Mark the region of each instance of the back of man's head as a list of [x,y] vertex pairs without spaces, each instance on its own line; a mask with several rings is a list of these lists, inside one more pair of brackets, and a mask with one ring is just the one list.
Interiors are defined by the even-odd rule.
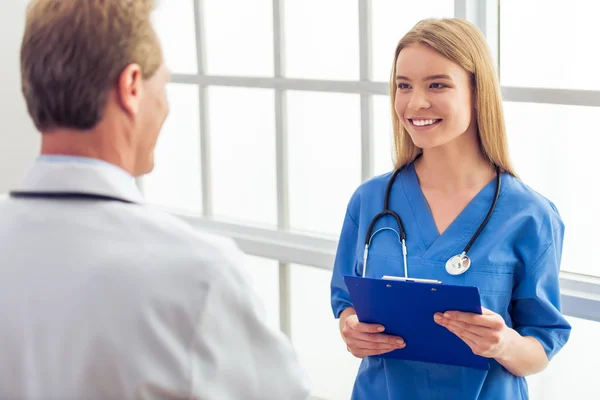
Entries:
[[102,119],[108,91],[114,84],[125,67],[130,64],[139,64],[144,78],[152,77],[163,61],[159,43],[150,21],[150,15],[154,7],[154,0],[32,0],[28,8],[25,33],[23,38],[21,54],[22,87],[30,115],[39,131],[47,131],[57,127],[62,127],[83,130],[91,129]]
[[165,88],[170,76],[163,60],[160,43],[151,21],[151,14],[155,7],[155,0],[31,0],[27,12],[26,24],[21,51],[22,90],[33,122],[42,133],[42,154],[66,154],[98,158],[117,165],[136,176],[150,172],[154,165],[153,153],[158,135],[169,111]]

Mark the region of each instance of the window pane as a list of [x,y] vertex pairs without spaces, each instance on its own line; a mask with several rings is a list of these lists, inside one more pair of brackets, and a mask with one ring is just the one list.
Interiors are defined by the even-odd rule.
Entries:
[[158,140],[155,152],[155,167],[152,173],[143,178],[143,186],[146,199],[150,203],[170,208],[201,213],[202,206],[200,154],[199,99],[198,86],[172,83],[167,86],[167,94],[170,105],[170,113],[164,125]]
[[600,120],[600,108],[542,104],[505,102],[505,108],[511,155],[518,173],[524,182],[551,200],[557,207],[566,225],[566,230],[563,250],[562,269],[571,272],[600,276],[600,264],[590,261],[590,250],[597,247],[597,236],[596,227],[600,225],[600,208],[598,204],[597,167],[596,169],[597,147],[589,143],[594,141],[594,134],[590,129],[590,122]]
[[327,271],[300,265],[291,265],[291,337],[299,358],[300,362],[307,371],[312,381],[312,396],[329,400],[345,400],[350,399],[355,378],[361,361],[347,351],[339,330],[339,322],[334,317],[330,304],[330,287],[331,271]]
[[359,49],[358,26],[358,0],[330,0],[326,1],[318,0],[284,0],[284,24],[286,65],[285,70],[288,77],[337,80],[355,80],[359,78]]
[[373,97],[373,120],[374,136],[374,175],[380,175],[388,172],[394,169],[393,160],[393,138],[391,108],[391,101],[389,96],[383,96],[377,95]]
[[447,0],[421,0],[417,2],[408,0],[377,0],[372,2],[372,16],[371,20],[372,32],[372,50],[373,60],[372,64],[373,80],[388,82],[392,71],[394,53],[397,45],[401,38],[419,21],[426,18],[452,17],[454,13],[454,2]]
[[249,274],[252,285],[259,296],[265,309],[266,316],[270,325],[275,329],[279,329],[279,303],[279,265],[278,261],[250,255],[246,255],[246,269]]
[[332,93],[288,92],[288,138],[290,225],[293,229],[323,233],[339,236],[347,204],[352,194],[360,183],[361,174],[360,111],[360,100],[358,95]]
[[208,74],[222,75],[273,76],[273,21],[272,0],[204,0],[204,16],[203,21],[206,38],[205,42],[206,50],[206,66]]
[[510,86],[562,88],[600,90],[600,80],[592,78],[600,71],[600,57],[597,51],[597,41],[600,36],[600,25],[597,18],[600,13],[600,2],[587,0],[574,0],[567,2],[555,2],[540,0],[518,1],[501,1],[500,13],[501,29],[500,28],[501,74],[502,84]]
[[190,74],[197,74],[197,66],[196,38],[194,20],[193,0],[171,0],[167,2],[160,1],[158,7],[153,15],[153,22],[161,42],[167,65],[173,73]]
[[208,91],[208,107],[211,156],[213,215],[235,220],[258,222],[273,226],[277,225],[276,172],[274,118],[274,95],[273,90],[220,87],[210,87]]
[[600,347],[597,343],[600,332],[600,323],[586,320],[569,317],[568,319],[573,328],[569,342],[553,359],[546,370],[527,379],[530,387],[530,400],[596,399],[600,398],[600,387],[597,382],[598,371],[600,370]]

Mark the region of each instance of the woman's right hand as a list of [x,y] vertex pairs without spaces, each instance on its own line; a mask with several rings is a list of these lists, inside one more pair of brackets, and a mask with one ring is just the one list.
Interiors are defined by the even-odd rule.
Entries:
[[377,324],[360,323],[355,312],[347,316],[341,316],[344,318],[341,324],[341,332],[347,347],[348,351],[358,358],[383,354],[398,349],[404,348],[406,345],[404,341],[401,337],[380,333],[384,331],[384,327]]

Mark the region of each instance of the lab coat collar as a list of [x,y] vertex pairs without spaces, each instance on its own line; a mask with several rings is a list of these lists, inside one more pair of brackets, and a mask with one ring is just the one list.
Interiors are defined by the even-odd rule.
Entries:
[[125,171],[116,166],[101,161],[88,159],[76,158],[62,157],[58,158],[40,157],[26,175],[19,191],[34,193],[41,192],[64,193],[74,192],[112,197],[135,203],[143,203],[144,199],[137,186],[133,177]]

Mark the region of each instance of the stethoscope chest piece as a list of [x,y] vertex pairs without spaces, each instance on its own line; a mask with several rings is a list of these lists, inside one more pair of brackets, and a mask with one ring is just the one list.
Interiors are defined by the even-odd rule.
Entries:
[[468,255],[461,253],[463,254],[456,255],[450,258],[446,263],[445,267],[447,272],[451,275],[459,275],[465,273],[469,269],[471,265],[471,261]]

